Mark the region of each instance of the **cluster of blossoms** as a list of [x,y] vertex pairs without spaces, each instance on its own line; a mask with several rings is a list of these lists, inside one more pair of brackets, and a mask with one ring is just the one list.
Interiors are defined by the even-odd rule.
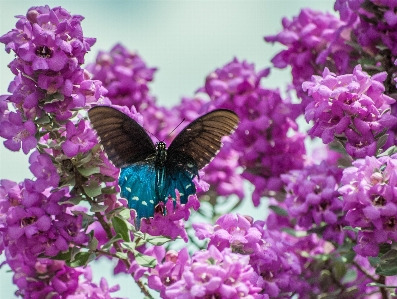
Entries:
[[[382,83],[388,75],[384,72],[380,73],[371,77],[367,73],[363,72],[361,66],[357,65],[354,69],[352,74],[348,74],[337,76],[326,68],[321,76],[313,76],[311,81],[303,82],[303,88],[312,98],[312,102],[306,106],[305,116],[307,121],[313,120],[314,125],[307,133],[313,137],[320,137],[324,143],[330,143],[336,137],[343,142],[347,153],[354,158],[363,158],[367,156],[374,156],[379,148],[394,145],[394,133],[390,130],[397,122],[397,118],[390,114],[390,105],[396,101],[384,93],[385,88]],[[386,133],[388,138],[382,144],[378,139]]]
[[283,68],[290,66],[293,79],[292,84],[298,96],[302,101],[302,111],[311,100],[302,89],[302,82],[310,79],[312,75],[319,74],[325,66],[339,74],[351,71],[350,61],[353,53],[352,47],[345,43],[346,39],[349,40],[348,33],[348,29],[344,30],[343,26],[345,23],[338,18],[331,14],[307,9],[302,9],[299,15],[290,20],[284,17],[282,23],[283,27],[283,31],[273,36],[266,36],[265,41],[273,43],[279,43],[287,47],[276,55],[272,60],[273,65],[277,68]]
[[[207,104],[212,107],[229,109],[234,111],[240,118],[240,123],[233,137],[231,148],[240,154],[238,161],[239,165],[245,168],[241,176],[251,182],[256,187],[252,197],[255,206],[259,205],[261,196],[266,192],[273,191],[280,191],[283,185],[279,175],[293,169],[300,169],[303,165],[303,155],[305,154],[304,135],[297,132],[297,125],[295,120],[299,113],[293,104],[281,98],[279,91],[267,89],[261,86],[260,81],[270,73],[268,69],[256,72],[253,65],[245,61],[241,62],[235,59],[223,67],[214,71],[207,77],[205,86],[198,90],[206,93],[212,101]],[[240,149],[244,149],[243,154]]]
[[346,224],[343,219],[342,214],[342,209],[343,203],[339,198],[338,186],[342,175],[342,170],[323,161],[320,165],[310,165],[301,170],[294,170],[281,176],[286,185],[287,194],[284,203],[285,209],[287,210],[289,217],[296,219],[296,223],[301,229],[308,230],[315,228],[325,226],[323,234],[324,239],[342,244],[344,240],[346,232],[342,229]]
[[[254,286],[252,282],[254,275],[253,269],[249,264],[249,256],[244,256],[234,253],[228,248],[220,250],[214,246],[209,246],[208,250],[195,252],[191,258],[185,248],[178,252],[174,251],[165,252],[164,248],[157,247],[148,249],[145,253],[155,256],[158,261],[157,266],[149,271],[148,284],[151,288],[160,292],[161,298],[169,299],[174,298],[233,298],[237,299],[242,298],[248,299],[263,298],[257,293],[262,289]],[[141,267],[136,269],[135,273],[142,277],[146,270]]]
[[339,190],[343,197],[344,204],[343,208],[346,213],[345,218],[349,225],[360,229],[357,236],[358,244],[353,248],[357,253],[363,256],[377,256],[379,252],[379,244],[393,242],[397,241],[397,228],[396,224],[397,202],[395,198],[396,191],[397,167],[397,156],[387,156],[378,158],[374,157],[368,157],[354,161],[352,167],[346,169],[341,180],[342,186]]

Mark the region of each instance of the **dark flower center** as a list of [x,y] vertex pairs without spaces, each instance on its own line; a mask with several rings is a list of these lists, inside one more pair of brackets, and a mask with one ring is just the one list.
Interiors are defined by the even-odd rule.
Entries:
[[387,201],[386,200],[383,196],[377,195],[372,195],[371,199],[374,205],[377,206],[385,206]]
[[396,225],[396,221],[397,222],[395,217],[390,217],[392,218],[389,218],[387,222],[384,224],[388,227],[386,228],[393,229],[394,229]]
[[32,217],[27,217],[22,219],[21,222],[21,226],[24,227],[32,224],[36,222],[37,218],[36,216],[30,216]]
[[43,58],[51,58],[52,54],[52,50],[49,47],[45,46],[38,46],[36,49],[36,55]]

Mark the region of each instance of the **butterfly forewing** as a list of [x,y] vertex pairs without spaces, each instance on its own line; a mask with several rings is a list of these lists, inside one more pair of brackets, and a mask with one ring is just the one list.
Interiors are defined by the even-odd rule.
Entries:
[[145,131],[137,122],[118,110],[110,107],[98,106],[89,110],[88,115],[93,126],[101,140],[101,143],[108,157],[116,167],[121,168],[143,160],[152,155],[156,152],[153,142]]
[[210,162],[220,149],[222,145],[221,140],[223,136],[230,135],[235,129],[239,121],[238,116],[232,111],[224,109],[219,109],[208,113],[202,116],[191,123],[177,136],[171,144],[168,150],[168,156],[167,160],[173,161],[178,160],[180,156],[187,155],[192,158],[196,163],[199,170]]

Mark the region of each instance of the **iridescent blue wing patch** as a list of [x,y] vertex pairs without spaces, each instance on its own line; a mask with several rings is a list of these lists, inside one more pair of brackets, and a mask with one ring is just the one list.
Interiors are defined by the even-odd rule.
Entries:
[[157,194],[156,193],[156,170],[153,163],[142,163],[137,163],[121,169],[118,182],[121,189],[120,196],[127,199],[129,208],[134,209],[137,214],[137,218],[136,225],[139,230],[141,218],[148,218],[153,216],[155,206],[159,203]]

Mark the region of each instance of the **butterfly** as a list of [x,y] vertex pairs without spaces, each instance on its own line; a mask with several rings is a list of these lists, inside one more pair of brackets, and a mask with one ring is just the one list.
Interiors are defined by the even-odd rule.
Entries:
[[108,158],[116,167],[121,168],[118,182],[121,196],[127,199],[129,208],[134,209],[137,214],[136,224],[139,229],[141,219],[153,217],[156,206],[161,202],[166,203],[169,198],[176,198],[176,188],[179,192],[181,204],[185,204],[189,196],[195,194],[196,190],[193,180],[198,175],[198,171],[209,163],[222,147],[221,138],[233,133],[239,122],[239,118],[233,111],[222,109],[212,111],[198,118],[185,127],[176,137],[167,150],[165,142],[161,141],[154,144],[150,137],[142,127],[134,120],[117,109],[106,106],[95,106],[87,112],[92,125],[98,136]]

